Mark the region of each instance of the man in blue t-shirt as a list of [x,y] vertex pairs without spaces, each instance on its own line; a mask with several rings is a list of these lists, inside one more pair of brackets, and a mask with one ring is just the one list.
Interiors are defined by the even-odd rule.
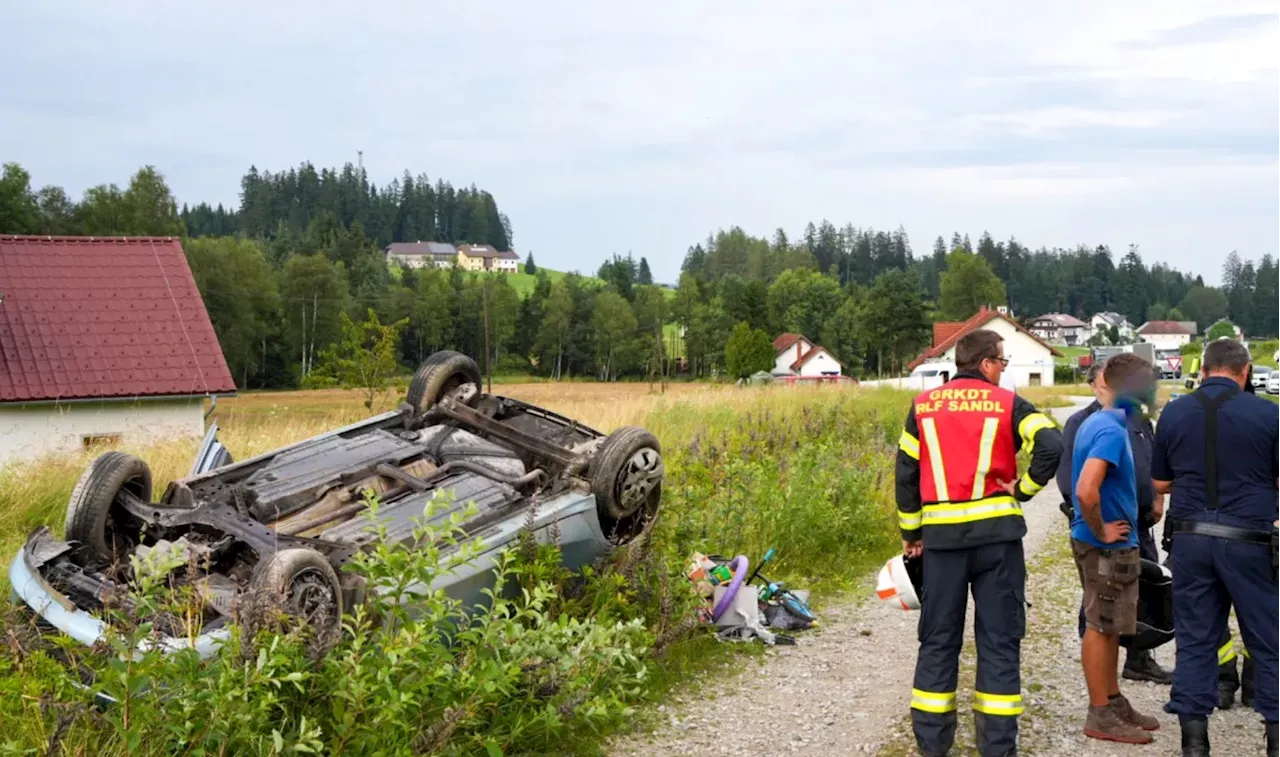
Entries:
[[1082,661],[1090,702],[1083,732],[1089,737],[1125,743],[1150,743],[1159,721],[1137,712],[1119,690],[1118,671],[1120,635],[1136,633],[1140,560],[1138,544],[1138,489],[1126,415],[1136,412],[1155,387],[1152,365],[1134,353],[1122,353],[1109,358],[1103,370],[1103,380],[1110,391],[1105,395],[1103,408],[1084,421],[1078,430],[1072,454],[1073,503],[1072,547],[1083,590],[1086,628],[1082,641]]

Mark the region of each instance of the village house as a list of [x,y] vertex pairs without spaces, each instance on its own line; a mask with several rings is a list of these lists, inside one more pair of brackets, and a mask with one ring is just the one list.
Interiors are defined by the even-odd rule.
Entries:
[[136,444],[203,435],[205,398],[234,395],[236,388],[178,238],[62,237],[0,235],[0,464],[55,453],[76,452],[99,445]]
[[[1205,329],[1203,336],[1207,338],[1209,333],[1220,324],[1230,324],[1235,339],[1242,341],[1244,336],[1241,328],[1233,323],[1227,318],[1220,318]],[[1196,333],[1193,327],[1192,333]]]
[[451,243],[415,241],[417,242],[397,242],[391,244],[383,250],[389,261],[396,261],[408,268],[419,268],[430,266],[445,268],[452,266],[458,259],[457,249]]
[[1135,337],[1135,330],[1132,324],[1123,316],[1117,313],[1108,311],[1095,314],[1089,321],[1089,333],[1086,337],[1086,342],[1093,335],[1100,333],[1107,334],[1111,327],[1115,327],[1122,342],[1134,341]]
[[826,349],[813,343],[802,335],[791,333],[785,333],[774,339],[775,366],[772,372],[773,376],[832,377],[842,375],[843,365]]
[[1004,355],[1009,361],[1002,378],[1002,385],[1011,388],[1054,385],[1054,357],[1063,357],[1062,353],[1018,323],[1005,313],[984,307],[976,314],[964,322],[938,322],[933,325],[933,344],[908,365],[908,371],[914,371],[927,363],[936,363],[947,368],[948,373],[953,377],[956,345],[962,337],[978,329],[989,329],[1003,336]]
[[1069,346],[1076,346],[1084,344],[1088,340],[1090,331],[1089,325],[1071,315],[1059,313],[1049,313],[1032,320],[1030,324],[1030,331],[1038,338],[1048,343]]
[[1181,323],[1174,321],[1150,321],[1144,324],[1136,330],[1136,334],[1145,342],[1152,344],[1156,350],[1176,350],[1192,341],[1194,334]]
[[457,246],[457,255],[458,265],[465,270],[472,271],[495,271],[505,273],[516,273],[519,269],[519,256],[512,251],[499,251],[489,245],[478,245],[465,244]]

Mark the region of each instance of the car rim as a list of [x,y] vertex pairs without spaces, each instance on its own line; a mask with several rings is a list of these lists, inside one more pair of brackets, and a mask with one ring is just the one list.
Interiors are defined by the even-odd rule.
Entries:
[[663,472],[660,454],[652,448],[643,448],[632,455],[625,466],[620,488],[620,503],[627,514],[631,514],[641,508],[661,483]]
[[310,623],[327,615],[332,615],[336,605],[336,598],[329,582],[320,570],[307,568],[295,574],[290,584],[289,599],[290,609]]

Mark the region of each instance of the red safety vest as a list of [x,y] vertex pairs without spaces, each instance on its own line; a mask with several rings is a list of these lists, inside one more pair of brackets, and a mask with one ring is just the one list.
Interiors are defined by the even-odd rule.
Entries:
[[921,393],[914,400],[915,415],[919,436],[920,488],[924,526],[968,523],[1004,515],[1021,515],[1020,508],[1011,496],[998,485],[1000,481],[1014,481],[1017,477],[1016,431],[1013,427],[1014,393],[979,379],[959,378],[947,382],[944,386]]

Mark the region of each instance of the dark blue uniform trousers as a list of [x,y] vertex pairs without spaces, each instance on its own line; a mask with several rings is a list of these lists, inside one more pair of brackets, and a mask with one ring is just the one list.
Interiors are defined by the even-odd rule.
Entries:
[[1022,541],[1018,540],[956,550],[925,550],[923,558],[923,586],[918,634],[920,644],[914,678],[912,706],[913,727],[919,749],[925,755],[946,755],[954,744],[957,719],[956,705],[959,659],[962,647],[968,597],[971,590],[975,604],[974,624],[977,659],[974,711],[978,748],[982,757],[1003,757],[1016,754],[1017,718],[1023,710],[1020,692],[1020,643],[1025,634],[1025,586],[1026,572]]
[[1277,629],[1280,625],[1280,592],[1271,572],[1271,559],[1268,546],[1187,533],[1175,534],[1171,563],[1176,649],[1176,660],[1171,697],[1164,710],[1180,715],[1204,717],[1212,713],[1217,701],[1218,651],[1226,629],[1230,607],[1234,605],[1244,644],[1256,669],[1255,709],[1266,721],[1277,722],[1277,690],[1280,686],[1280,671],[1277,667]]

